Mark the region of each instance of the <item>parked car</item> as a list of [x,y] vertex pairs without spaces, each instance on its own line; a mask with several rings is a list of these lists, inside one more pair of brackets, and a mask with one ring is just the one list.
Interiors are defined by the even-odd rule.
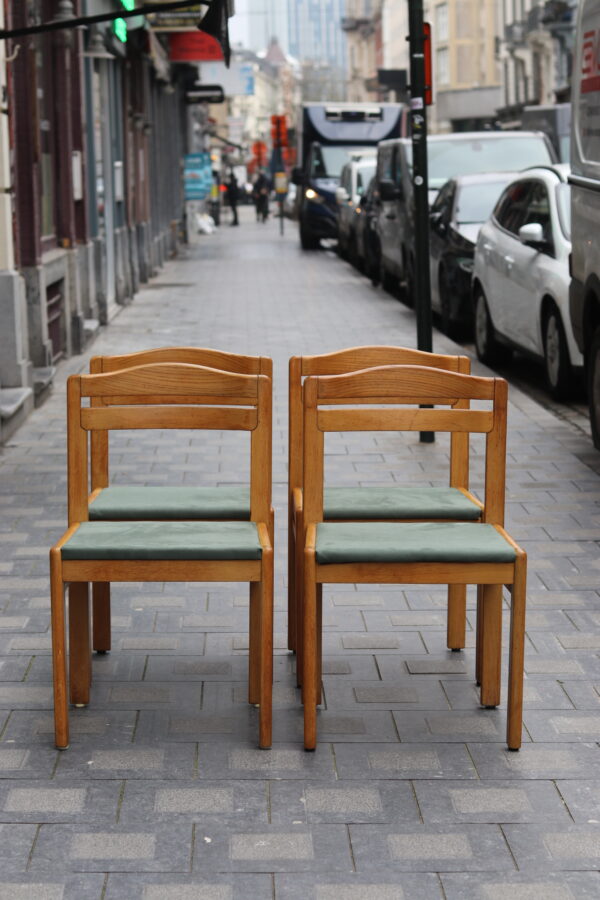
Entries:
[[491,174],[459,176],[448,181],[440,190],[430,210],[430,264],[432,309],[440,315],[442,330],[450,335],[466,332],[472,325],[471,281],[473,270],[473,258],[478,234],[482,225],[489,217],[502,190],[513,177],[507,173],[491,173]]
[[285,196],[283,204],[284,214],[288,219],[295,219],[295,211],[297,187],[293,182],[289,182],[287,192]]
[[[486,131],[434,135],[427,138],[429,203],[433,204],[439,190],[448,179],[461,175],[494,172],[516,172],[533,165],[549,165],[557,161],[551,142],[542,132],[510,131]],[[414,197],[412,187],[412,142],[406,138],[381,142],[378,149],[377,173],[380,202],[378,217],[382,279],[384,286],[393,287],[400,281],[404,282],[407,302],[411,303],[414,266]]]
[[379,243],[376,230],[377,224],[376,220],[378,200],[376,193],[377,184],[376,178],[372,177],[362,198],[360,205],[356,210],[357,215],[356,226],[356,239],[355,243],[356,253],[352,260],[358,269],[362,271],[372,280],[375,285],[379,283],[379,258],[378,251]]
[[570,298],[570,317],[577,344],[584,356],[591,428],[594,445],[600,450],[600,247],[597,236],[600,213],[600,110],[598,84],[600,61],[597,50],[600,33],[600,0],[581,0],[578,6],[578,18],[572,82],[573,124],[571,142],[572,248]]
[[338,250],[342,256],[353,256],[355,252],[357,211],[362,197],[375,172],[376,160],[376,150],[371,150],[352,155],[350,161],[343,166],[340,177],[340,184],[335,192],[338,209]]
[[489,220],[481,228],[475,249],[473,287],[475,346],[479,359],[491,365],[515,348],[544,361],[547,386],[554,399],[563,399],[569,394],[576,372],[584,363],[574,338],[570,322],[568,305],[570,237],[570,187],[567,182],[570,167],[562,165],[532,168],[523,172],[504,189]]

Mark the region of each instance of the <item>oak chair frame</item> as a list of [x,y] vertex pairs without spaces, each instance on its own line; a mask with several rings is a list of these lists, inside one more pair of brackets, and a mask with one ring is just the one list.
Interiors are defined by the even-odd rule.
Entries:
[[[470,375],[470,359],[465,356],[442,355],[396,346],[382,346],[376,345],[350,348],[325,354],[293,357],[289,360],[289,446],[288,483],[288,648],[296,653],[297,680],[300,685],[302,672],[302,582],[303,552],[305,537],[303,522],[303,412],[302,387],[304,379],[310,376],[325,376],[346,374],[360,370],[387,365],[420,365]],[[469,434],[454,432],[451,436],[449,486],[458,489],[483,511],[483,505],[469,490]],[[466,585],[449,584],[448,592],[447,645],[450,649],[459,650],[465,646],[466,619]],[[462,403],[468,409],[468,401]],[[371,519],[361,521],[384,521]]]
[[[246,581],[250,582],[249,700],[259,703],[259,746],[270,747],[272,730],[273,628],[273,549],[270,537],[272,462],[272,382],[267,376],[234,374],[194,365],[161,363],[135,367],[114,373],[69,376],[67,390],[68,529],[50,551],[51,611],[56,746],[62,750],[69,744],[68,697],[77,707],[89,704],[91,679],[91,651],[89,583],[132,582],[203,582]],[[88,436],[112,429],[176,429],[189,429],[245,431],[250,433],[250,521],[256,524],[262,554],[259,560],[211,559],[63,559],[61,550],[82,524],[88,522],[89,469]],[[69,584],[69,677],[67,686],[66,620],[64,589]],[[90,401],[88,408],[83,403],[87,397]]]
[[[498,597],[504,584],[511,589],[511,602],[507,742],[509,749],[519,749],[521,743],[526,587],[526,555],[504,530],[507,383],[503,379],[474,377],[416,366],[381,367],[343,376],[310,376],[304,382],[304,520],[306,524],[306,543],[304,553],[304,663],[303,684],[305,749],[315,749],[321,677],[321,630],[322,584],[331,583],[477,584],[478,588],[478,633],[483,705],[490,705],[484,695],[489,685],[495,695],[500,678],[502,616],[498,614]],[[493,525],[515,551],[515,563],[446,562],[364,563],[319,564],[316,560],[317,527],[323,520],[324,436],[329,431],[448,431],[452,434],[484,433],[486,438],[484,523]],[[364,404],[442,404],[449,409],[363,409]],[[491,400],[491,412],[460,407],[460,400]],[[347,403],[359,408],[334,409]]]
[[[90,374],[106,374],[137,366],[162,363],[178,363],[203,366],[242,375],[264,375],[272,381],[273,367],[272,361],[269,357],[241,355],[213,349],[184,346],[170,346],[117,355],[97,355],[90,359]],[[92,630],[94,651],[100,653],[110,652],[111,646],[110,607],[110,583],[99,582],[92,585]],[[109,431],[97,431],[91,433],[90,452],[91,491],[88,503],[93,502],[103,489],[109,486]],[[271,509],[269,528],[271,543],[274,548],[274,513]],[[91,401],[91,406],[101,406],[105,403],[102,398],[93,397]],[[255,695],[251,702],[258,702]],[[255,679],[249,681],[254,685]],[[193,521],[203,521],[197,518]]]

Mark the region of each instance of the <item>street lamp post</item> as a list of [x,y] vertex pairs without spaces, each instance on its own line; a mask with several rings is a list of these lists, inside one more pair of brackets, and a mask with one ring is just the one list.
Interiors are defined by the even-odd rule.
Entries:
[[[417,325],[417,349],[432,352],[431,289],[429,263],[429,216],[428,193],[427,143],[426,89],[432,86],[426,84],[425,65],[425,46],[423,0],[408,0],[409,16],[410,88],[410,114],[412,141],[412,168],[415,226],[414,231],[415,247],[413,277],[414,297]],[[434,432],[420,432],[420,442],[434,442]]]

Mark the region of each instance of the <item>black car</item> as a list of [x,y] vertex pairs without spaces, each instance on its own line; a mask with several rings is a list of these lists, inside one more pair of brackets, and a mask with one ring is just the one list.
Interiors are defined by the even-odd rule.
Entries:
[[509,173],[491,173],[459,176],[448,180],[440,190],[430,210],[430,261],[432,310],[440,315],[443,332],[451,335],[466,331],[472,324],[471,282],[475,246],[481,225],[488,219],[501,192],[515,174]]

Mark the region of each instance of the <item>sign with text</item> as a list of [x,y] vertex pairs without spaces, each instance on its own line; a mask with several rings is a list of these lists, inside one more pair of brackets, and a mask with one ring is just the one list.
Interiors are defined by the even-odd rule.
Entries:
[[[180,31],[184,29],[196,29],[201,18],[206,11],[206,5],[199,4],[180,10],[175,10],[152,13],[148,13],[148,18],[152,25],[156,30],[169,31]],[[151,4],[154,0],[145,0],[145,2]],[[155,2],[160,2],[160,0],[155,0]]]
[[226,96],[248,96],[254,94],[254,73],[252,63],[248,63],[232,61],[229,69],[224,62],[201,62],[198,67],[200,83],[213,83],[222,85]]

